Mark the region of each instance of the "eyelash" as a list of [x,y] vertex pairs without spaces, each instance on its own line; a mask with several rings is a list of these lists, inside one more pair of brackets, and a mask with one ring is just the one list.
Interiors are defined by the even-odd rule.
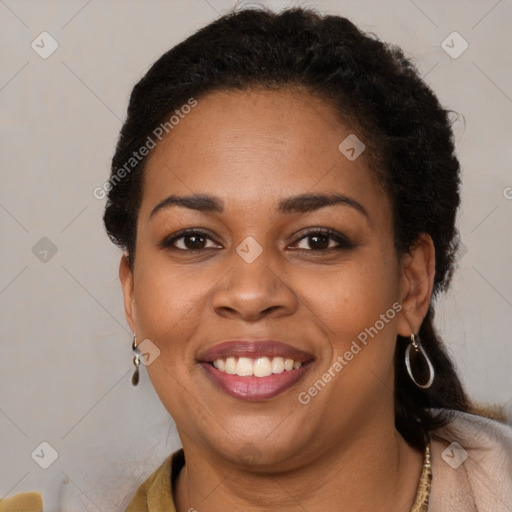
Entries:
[[[335,230],[323,228],[317,228],[307,232],[294,242],[294,245],[306,239],[315,235],[327,236],[339,244],[337,247],[332,247],[324,249],[293,249],[311,252],[328,252],[342,250],[347,250],[353,248],[354,246],[345,236]],[[204,238],[214,241],[209,234],[203,231],[194,229],[188,229],[179,232],[171,237],[166,238],[159,244],[161,248],[177,250],[178,251],[198,253],[204,251],[209,250],[209,248],[195,249],[183,249],[172,246],[178,240],[193,235],[198,235]]]

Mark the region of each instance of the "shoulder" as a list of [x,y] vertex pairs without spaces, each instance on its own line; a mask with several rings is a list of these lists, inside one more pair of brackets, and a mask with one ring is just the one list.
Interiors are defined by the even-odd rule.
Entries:
[[158,512],[164,510],[168,512],[175,512],[174,501],[172,496],[171,475],[182,461],[183,457],[183,450],[178,450],[166,458],[163,462],[143,483],[137,490],[133,496],[125,512]]
[[9,498],[0,499],[0,512],[17,512],[21,511],[28,512],[43,512],[41,493],[31,492],[25,493],[17,494]]
[[464,511],[493,512],[512,512],[512,427],[485,417],[453,411],[453,420],[447,425],[431,432],[432,444],[432,473],[431,506],[433,512],[448,510],[452,512]]

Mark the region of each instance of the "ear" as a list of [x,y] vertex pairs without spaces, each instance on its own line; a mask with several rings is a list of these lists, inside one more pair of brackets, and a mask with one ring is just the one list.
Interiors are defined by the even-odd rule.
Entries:
[[125,315],[127,321],[133,333],[137,333],[134,293],[134,282],[133,273],[129,266],[127,253],[125,251],[121,259],[119,269],[119,277],[121,282],[123,294]]
[[435,251],[433,241],[428,234],[422,233],[408,254],[404,255],[401,265],[401,272],[400,293],[402,309],[398,321],[398,334],[408,338],[412,332],[416,334],[428,311],[432,295],[435,270]]

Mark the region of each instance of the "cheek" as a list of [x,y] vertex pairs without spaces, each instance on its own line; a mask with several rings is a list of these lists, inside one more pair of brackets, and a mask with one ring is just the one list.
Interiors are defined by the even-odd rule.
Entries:
[[199,277],[167,264],[160,262],[158,258],[152,258],[150,264],[146,264],[141,257],[138,262],[140,271],[135,283],[135,298],[137,322],[141,337],[148,338],[156,344],[160,350],[161,354],[160,360],[153,370],[162,365],[173,368],[173,371],[180,371],[185,361],[188,370],[193,367],[194,359],[194,349],[189,342],[200,323],[199,317],[206,306],[209,291],[214,284],[214,278],[203,271]]
[[179,329],[180,320],[186,320],[187,315],[194,315],[213,283],[209,283],[208,276],[204,272],[196,280],[189,270],[185,271],[178,266],[166,263],[164,258],[151,256],[146,259],[142,257],[138,260],[139,270],[134,285],[137,316],[145,329],[163,334],[174,326]]
[[309,292],[304,287],[304,295],[309,297],[308,309],[313,312],[316,322],[326,334],[328,339],[320,366],[316,374],[301,391],[303,400],[311,399],[310,406],[314,414],[329,417],[333,425],[345,420],[350,411],[360,418],[369,410],[379,411],[393,386],[394,354],[396,339],[396,324],[401,306],[398,301],[398,276],[391,271],[395,264],[378,257],[366,259],[365,264],[349,265],[319,282]]
[[[200,315],[205,307],[209,289],[214,285],[214,279],[210,279],[204,271],[200,277],[193,277],[187,272],[158,261],[158,258],[152,257],[150,264],[145,264],[142,257],[138,261],[140,274],[135,283],[135,290],[137,322],[140,335],[151,340],[158,347],[159,356],[145,369],[158,396],[171,415],[182,423],[187,423],[187,418],[182,416],[182,411],[190,411],[196,402],[191,404],[189,394],[183,390],[190,388],[190,381],[199,369],[195,362],[195,348],[190,342],[200,325]],[[199,410],[195,414],[205,414]]]
[[[309,279],[303,275],[302,279],[305,283],[304,294],[308,299],[320,325],[324,324],[328,332],[334,333],[334,338],[338,340],[339,350],[343,349],[345,344],[355,338],[363,331],[377,322],[382,314],[386,314],[398,297],[398,284],[397,277],[391,272],[388,264],[379,259],[366,258],[359,260],[364,263],[350,262],[325,276],[319,282],[318,275]],[[396,316],[393,309],[392,316]],[[315,283],[314,288],[310,283]]]
[[314,407],[319,407],[318,413],[322,415],[321,409],[326,403],[337,404],[331,414],[344,416],[342,411],[361,409],[369,406],[380,407],[379,402],[374,401],[392,387],[394,367],[394,349],[396,341],[396,324],[398,311],[401,307],[398,302],[398,286],[397,277],[390,269],[395,268],[390,262],[380,257],[370,257],[365,259],[365,264],[355,264],[332,275],[331,280],[325,280],[323,293],[315,295],[317,321],[324,327],[329,339],[330,353],[321,364],[322,379],[330,383],[327,391]]

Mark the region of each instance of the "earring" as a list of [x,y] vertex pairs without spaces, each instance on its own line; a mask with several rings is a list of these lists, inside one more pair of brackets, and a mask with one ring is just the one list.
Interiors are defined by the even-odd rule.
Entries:
[[133,363],[135,367],[135,370],[133,375],[132,376],[132,384],[133,386],[137,386],[139,381],[139,376],[140,356],[140,352],[138,348],[137,349],[136,336],[134,333],[132,345],[132,350],[134,354]]
[[[419,341],[419,337],[411,333],[410,338],[410,342],[407,347],[405,353],[405,362],[408,373],[412,381],[419,387],[425,389],[429,388],[433,382],[435,374],[433,366],[425,351]],[[414,375],[415,372],[420,378],[420,383]],[[428,368],[428,379],[426,374]]]

